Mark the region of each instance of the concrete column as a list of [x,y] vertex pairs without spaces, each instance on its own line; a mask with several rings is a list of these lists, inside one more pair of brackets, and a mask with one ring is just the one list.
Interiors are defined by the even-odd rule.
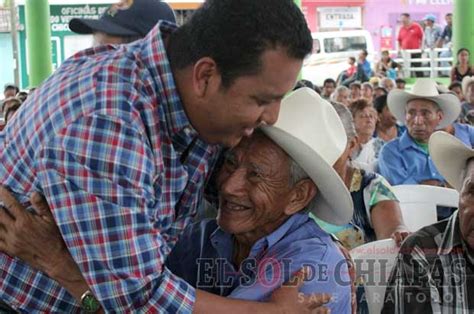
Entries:
[[474,0],[454,0],[453,23],[453,59],[456,63],[456,54],[459,48],[467,48],[471,53],[471,64],[474,60]]
[[31,87],[37,87],[47,78],[52,74],[52,52],[51,43],[50,20],[50,13],[48,0],[25,0],[26,24],[27,48],[27,53],[29,69],[29,81]]

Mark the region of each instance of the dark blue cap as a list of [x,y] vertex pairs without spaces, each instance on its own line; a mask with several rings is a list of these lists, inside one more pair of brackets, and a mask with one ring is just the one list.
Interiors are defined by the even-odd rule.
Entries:
[[69,23],[70,30],[79,34],[91,34],[95,32],[101,32],[115,36],[140,36],[144,37],[160,20],[165,20],[171,22],[176,23],[175,15],[171,7],[166,3],[159,0],[123,0],[118,3],[111,6],[98,20],[92,19],[72,19]]

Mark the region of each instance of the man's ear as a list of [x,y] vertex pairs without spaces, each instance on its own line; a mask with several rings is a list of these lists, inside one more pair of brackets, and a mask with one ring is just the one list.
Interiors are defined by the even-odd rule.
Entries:
[[299,181],[295,185],[292,189],[290,197],[290,201],[284,212],[288,217],[296,213],[305,208],[316,195],[318,191],[317,187],[312,181],[312,180],[307,178]]
[[221,76],[218,68],[216,63],[213,59],[208,57],[200,58],[193,66],[192,80],[193,88],[196,96],[201,98],[207,96],[211,92],[216,90],[220,88],[221,80]]
[[438,112],[437,112],[439,121],[440,123],[443,119],[444,117],[444,112],[442,110],[438,110]]

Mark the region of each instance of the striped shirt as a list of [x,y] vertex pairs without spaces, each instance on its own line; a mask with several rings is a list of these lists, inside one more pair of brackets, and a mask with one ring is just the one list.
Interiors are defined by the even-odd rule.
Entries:
[[467,247],[461,237],[458,214],[457,210],[450,218],[421,229],[406,239],[401,248],[396,263],[389,280],[385,297],[385,303],[382,313],[395,313],[399,314],[426,313],[466,314],[474,312],[474,260],[468,253]]
[[[163,39],[177,27],[162,21],[144,39],[128,45],[99,47],[80,52],[65,62],[24,104],[0,137],[0,179],[25,203],[32,192],[38,191],[46,197],[66,245],[93,293],[106,311],[122,312],[163,313],[191,312],[195,299],[195,289],[168,270],[164,263],[176,240],[192,218],[202,197],[202,189],[214,164],[219,148],[205,143],[199,139],[185,113],[173,79]],[[0,299],[21,312],[79,312],[79,306],[69,293],[46,275],[0,252]]]

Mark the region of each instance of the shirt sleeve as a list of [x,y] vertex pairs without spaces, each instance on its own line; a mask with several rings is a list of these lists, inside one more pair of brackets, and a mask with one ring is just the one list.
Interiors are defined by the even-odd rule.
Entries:
[[375,205],[383,201],[394,201],[399,202],[393,191],[392,187],[385,178],[379,175],[377,175],[364,190],[364,201],[366,206],[367,212],[368,217],[370,218],[370,212]]
[[106,312],[191,312],[195,297],[195,290],[184,281],[171,273],[163,264],[170,249],[159,228],[153,227],[153,222],[157,224],[164,223],[163,213],[174,212],[174,208],[165,208],[160,201],[160,185],[163,174],[163,165],[159,163],[159,152],[153,152],[149,146],[145,134],[131,122],[110,115],[92,114],[78,120],[55,132],[56,136],[38,151],[35,167],[40,187],[47,200],[67,247],[92,291]]
[[382,148],[379,159],[378,164],[379,169],[380,173],[389,183],[393,185],[408,184],[419,184],[413,177],[409,175],[405,167],[404,167],[400,153],[396,151],[392,148],[389,143]]

